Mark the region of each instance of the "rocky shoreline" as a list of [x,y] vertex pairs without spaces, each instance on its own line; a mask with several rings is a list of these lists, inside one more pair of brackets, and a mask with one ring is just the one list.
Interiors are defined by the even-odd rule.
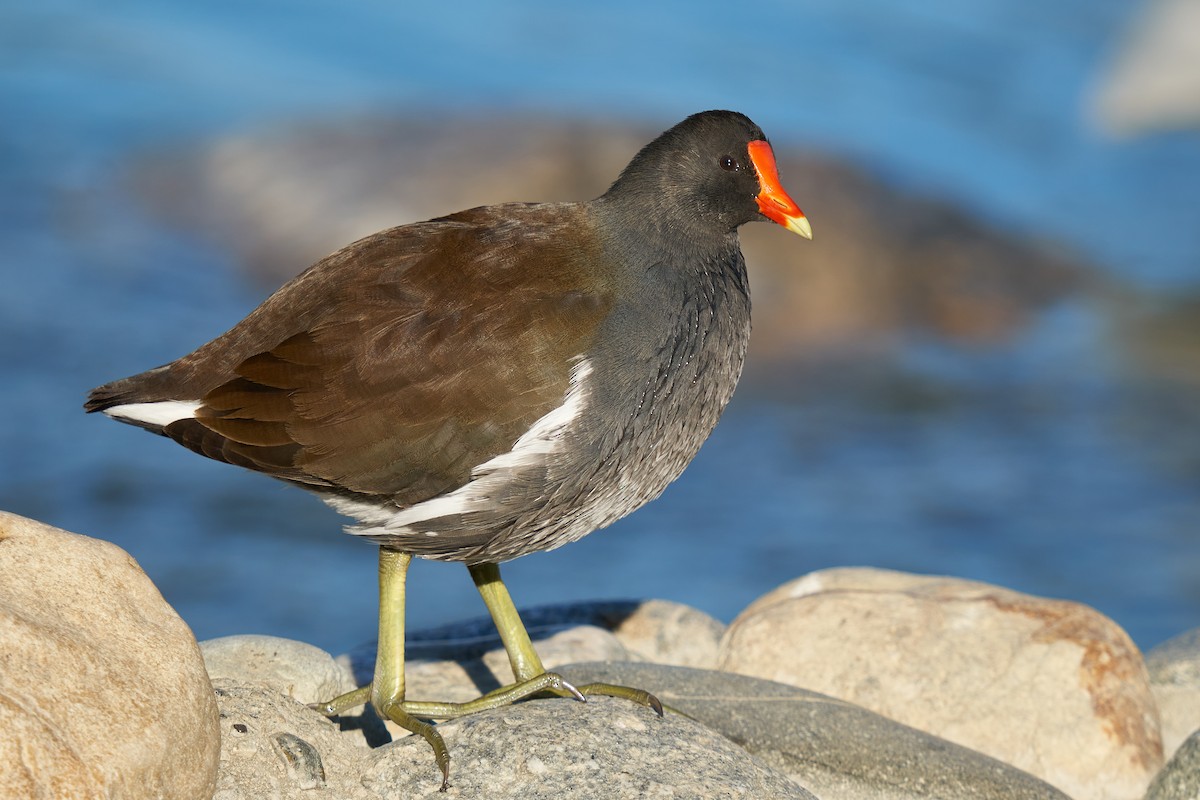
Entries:
[[[449,797],[787,797],[831,800],[934,798],[1165,800],[1195,797],[1200,778],[1200,708],[1200,633],[1191,631],[1143,656],[1115,623],[1088,607],[968,581],[867,569],[836,569],[806,575],[756,600],[729,627],[692,608],[661,600],[605,602],[531,609],[526,616],[544,662],[574,683],[599,680],[647,688],[678,712],[659,718],[650,710],[610,698],[536,700],[439,724],[453,757]],[[0,637],[4,642],[0,688],[0,782],[5,797],[386,798],[439,796],[436,770],[425,742],[382,724],[370,711],[329,721],[306,706],[361,683],[374,658],[371,643],[336,658],[307,644],[264,636],[234,636],[198,644],[131,557],[108,543],[0,512]],[[510,681],[503,652],[484,619],[413,634],[409,651],[409,697],[465,700]]]

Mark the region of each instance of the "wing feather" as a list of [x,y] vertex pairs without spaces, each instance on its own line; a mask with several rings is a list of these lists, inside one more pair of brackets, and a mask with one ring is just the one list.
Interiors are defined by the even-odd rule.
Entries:
[[564,401],[573,358],[586,351],[612,300],[611,286],[578,228],[585,223],[576,206],[511,205],[483,208],[375,234],[335,253],[289,283],[229,332],[172,364],[95,390],[92,411],[118,400],[141,402],[184,398],[202,401],[195,418],[169,424],[161,432],[202,455],[312,487],[387,498],[402,508],[453,490],[469,481],[472,468],[507,451],[534,422]]

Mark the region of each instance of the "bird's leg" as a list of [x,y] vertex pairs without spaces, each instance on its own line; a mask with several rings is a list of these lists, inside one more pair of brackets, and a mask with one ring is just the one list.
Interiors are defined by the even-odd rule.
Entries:
[[[546,673],[514,604],[500,576],[498,565],[492,562],[468,566],[477,588],[494,621],[509,658],[511,667],[518,686],[539,676],[557,673]],[[604,683],[591,683],[577,688],[578,694],[610,696],[624,698],[654,710],[659,716],[663,716],[663,705],[654,695],[644,690]],[[564,681],[565,687],[570,691],[576,690]]]
[[664,708],[655,696],[643,690],[608,684],[592,683],[577,689],[556,673],[545,670],[534,648],[523,623],[494,563],[468,566],[473,579],[492,617],[508,655],[515,682],[470,701],[459,703],[405,701],[402,706],[410,715],[427,719],[450,719],[504,706],[540,693],[548,693],[580,700],[587,694],[622,697],[653,709],[661,716]]
[[[381,547],[380,564],[380,619],[376,666],[372,683],[312,707],[329,717],[370,702],[381,715],[391,719],[406,729],[420,734],[430,742],[441,766],[444,748],[441,737],[432,727],[421,723],[419,719],[450,719],[509,704],[543,691],[582,700],[583,696],[560,676],[545,671],[504,586],[499,580],[498,569],[492,564],[487,588],[476,580],[499,628],[519,680],[474,700],[460,703],[405,700],[404,653],[404,622],[405,578],[411,555]],[[520,652],[519,660],[513,660],[513,652]],[[407,716],[407,720],[397,719],[397,714]]]
[[381,546],[379,562],[380,609],[377,655],[374,677],[371,684],[314,707],[329,717],[369,701],[381,717],[391,720],[401,727],[422,736],[431,746],[443,778],[441,791],[448,789],[449,754],[443,738],[432,725],[419,719],[408,710],[405,698],[404,657],[406,577],[412,555]]
[[374,675],[371,683],[326,702],[312,705],[314,709],[327,716],[334,716],[369,702],[381,717],[391,720],[402,728],[422,736],[433,749],[436,762],[442,773],[442,791],[448,789],[449,753],[443,738],[434,726],[422,720],[449,719],[507,704],[544,691],[570,696],[583,700],[582,696],[559,676],[545,673],[534,654],[537,673],[529,679],[465,703],[414,702],[405,700],[405,607],[407,571],[412,558],[410,554],[384,547],[380,549],[379,570],[380,601],[378,646]]
[[493,563],[468,566],[472,577],[492,617],[508,654],[515,682],[470,701],[458,703],[405,702],[404,707],[410,714],[425,718],[448,719],[504,706],[539,693],[546,692],[583,701],[583,694],[557,674],[546,672],[532,644],[509,594],[500,577],[498,566]]
[[662,717],[664,707],[655,696],[643,690],[602,683],[591,683],[577,689],[556,673],[545,671],[495,564],[487,563],[468,567],[493,619],[510,660],[515,682],[473,700],[461,703],[410,701],[405,699],[404,650],[405,579],[412,555],[387,548],[380,548],[380,616],[376,666],[372,683],[312,707],[327,716],[335,716],[369,701],[379,714],[405,729],[422,736],[432,747],[443,776],[442,791],[448,787],[449,753],[442,736],[424,719],[451,719],[507,705],[543,692],[581,700],[588,694],[621,697],[650,708]]
[[492,618],[507,653],[515,680],[519,683],[544,673],[545,670],[507,589],[501,578],[498,566],[494,562],[468,566],[473,580]]

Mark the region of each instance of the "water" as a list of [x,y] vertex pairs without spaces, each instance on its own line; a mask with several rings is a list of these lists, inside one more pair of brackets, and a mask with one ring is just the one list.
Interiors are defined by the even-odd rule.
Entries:
[[[196,457],[162,440],[79,412],[89,387],[180,355],[236,321],[259,300],[228,253],[166,226],[123,188],[125,166],[146,152],[198,144],[240,131],[376,111],[514,109],[667,122],[704,107],[736,107],[757,118],[776,138],[849,157],[898,185],[948,198],[997,225],[1073,246],[1126,291],[1187,295],[1197,290],[1200,142],[1189,133],[1119,143],[1094,132],[1084,111],[1096,70],[1134,6],[1125,0],[980,3],[760,3],[751,15],[709,2],[564,7],[548,3],[412,8],[386,2],[87,3],[51,0],[0,7],[0,326],[0,507],[113,541],[132,552],[201,638],[248,631],[298,637],[338,652],[374,635],[373,549],[337,533],[340,518],[300,491]],[[775,584],[820,567],[861,564],[974,578],[1093,605],[1113,617],[1145,647],[1200,622],[1195,386],[1140,378],[1115,358],[1107,311],[1077,300],[1052,309],[1009,345],[982,350],[911,338],[893,359],[804,371],[805,380],[743,391],[692,468],[662,499],[610,529],[565,549],[514,561],[504,572],[520,604],[655,595],[689,603],[725,619]],[[421,563],[412,571],[412,625],[429,625],[479,613],[479,604],[461,567]],[[129,318],[145,335],[129,339]]]

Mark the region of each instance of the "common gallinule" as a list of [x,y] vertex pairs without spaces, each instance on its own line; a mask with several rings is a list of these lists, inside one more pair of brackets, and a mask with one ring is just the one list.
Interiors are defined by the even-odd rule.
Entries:
[[[750,328],[750,297],[737,231],[741,224],[766,218],[811,239],[809,222],[780,184],[773,152],[760,128],[739,112],[711,111],[690,116],[642,149],[603,196],[585,203],[491,205],[375,233],[327,256],[281,288],[232,329],[175,362],[93,389],[84,408],[174,439],[199,454],[295,483],[357,521],[347,531],[380,545],[380,629],[373,683],[321,706],[330,715],[364,703],[431,743],[446,787],[450,760],[442,737],[427,720],[454,718],[544,692],[577,697],[594,693],[627,697],[662,712],[658,700],[641,690],[597,684],[576,688],[544,670],[500,576],[497,563],[571,542],[619,519],[659,495],[686,467],[715,426],[741,372]],[[516,683],[476,700],[460,704],[407,701],[404,686],[405,573],[413,556],[465,563],[497,626],[510,660]]]

